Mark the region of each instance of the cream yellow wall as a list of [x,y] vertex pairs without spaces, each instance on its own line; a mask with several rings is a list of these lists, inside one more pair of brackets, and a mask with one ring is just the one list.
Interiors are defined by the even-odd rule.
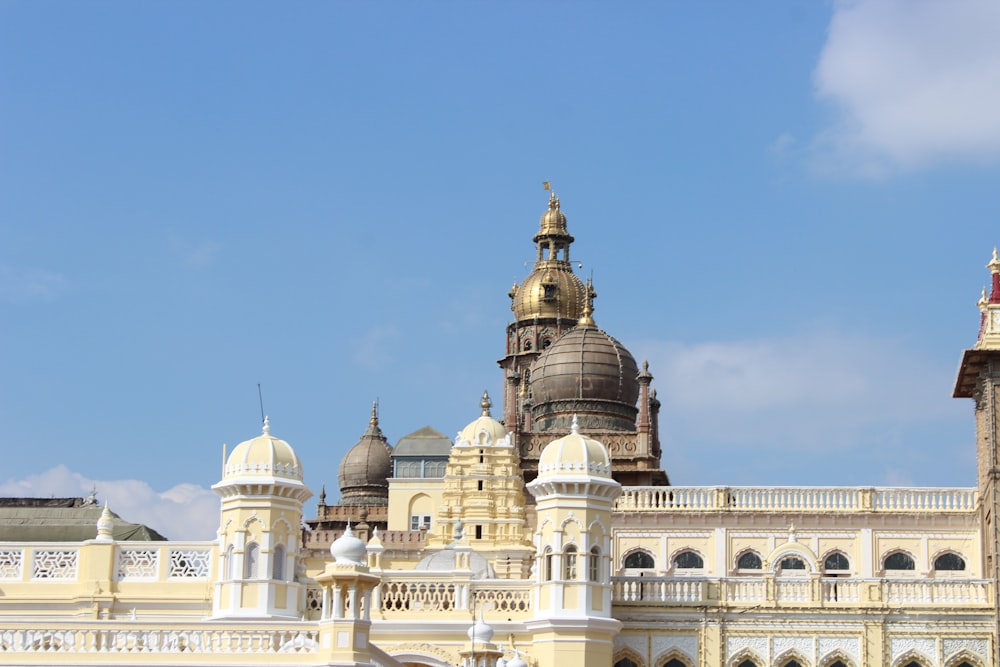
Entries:
[[414,509],[419,509],[419,513],[435,517],[437,508],[441,506],[444,482],[442,478],[394,478],[389,480],[389,506],[387,528],[391,531],[403,531],[410,530],[410,516]]

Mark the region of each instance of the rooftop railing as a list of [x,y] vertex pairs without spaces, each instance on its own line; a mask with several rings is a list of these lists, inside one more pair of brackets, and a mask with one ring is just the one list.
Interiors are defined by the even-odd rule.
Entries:
[[868,512],[970,512],[975,510],[978,496],[976,488],[903,488],[881,487],[625,487],[614,508],[618,511],[668,512],[713,511],[742,512],[810,512],[837,513]]
[[988,609],[992,607],[992,583],[987,580],[917,580],[853,579],[810,577],[780,577],[767,575],[759,577],[738,577],[718,579],[687,577],[612,577],[613,604],[621,605],[662,606],[713,605],[754,606],[883,607],[887,605],[900,605],[910,607],[947,605]]

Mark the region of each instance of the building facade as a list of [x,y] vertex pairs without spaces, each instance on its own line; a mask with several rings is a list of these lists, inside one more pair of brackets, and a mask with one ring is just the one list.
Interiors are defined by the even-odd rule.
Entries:
[[221,498],[220,527],[212,542],[123,540],[107,507],[84,539],[25,538],[36,531],[0,534],[0,665],[378,665],[382,667],[695,667],[984,667],[997,665],[1000,490],[995,486],[1000,472],[1000,258],[988,263],[994,286],[980,301],[981,320],[978,341],[963,356],[954,396],[974,399],[979,482],[975,488],[783,487],[672,487],[660,463],[658,407],[651,371],[595,322],[596,287],[573,274],[567,217],[553,194],[533,238],[538,255],[531,273],[510,291],[512,316],[500,365],[505,381],[499,420],[488,394],[453,440],[428,425],[390,444],[373,405],[367,428],[340,463],[338,503],[329,505],[323,488],[313,511],[300,457],[269,427],[232,449],[215,490]]

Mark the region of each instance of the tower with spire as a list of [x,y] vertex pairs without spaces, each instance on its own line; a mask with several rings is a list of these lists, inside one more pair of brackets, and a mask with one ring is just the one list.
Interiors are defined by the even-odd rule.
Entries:
[[512,433],[526,481],[534,479],[541,450],[551,439],[569,433],[571,420],[575,414],[581,426],[608,445],[614,463],[614,476],[621,484],[637,486],[662,485],[670,483],[660,463],[661,452],[658,431],[659,402],[649,390],[653,377],[645,363],[641,372],[633,356],[621,343],[597,327],[594,318],[594,301],[597,296],[592,280],[582,281],[574,274],[569,251],[573,241],[558,197],[551,192],[546,212],[542,215],[538,233],[533,237],[537,254],[532,272],[509,292],[514,319],[507,327],[505,356],[498,362],[505,374],[504,423]]

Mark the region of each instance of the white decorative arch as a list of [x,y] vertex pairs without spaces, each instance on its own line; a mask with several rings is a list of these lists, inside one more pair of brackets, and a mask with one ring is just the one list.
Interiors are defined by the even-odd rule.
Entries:
[[892,664],[893,667],[900,667],[914,661],[923,667],[934,667],[934,661],[923,653],[917,649],[910,649],[895,659]]
[[947,657],[944,663],[944,667],[956,667],[964,661],[975,667],[987,667],[982,656],[964,649],[952,655]]
[[696,664],[695,659],[680,648],[676,646],[672,647],[656,656],[651,664],[655,667],[664,665],[669,661],[673,659],[679,660],[690,667]]
[[772,572],[777,572],[779,563],[785,558],[791,556],[797,557],[802,559],[806,565],[806,572],[817,572],[819,569],[816,555],[807,547],[799,543],[788,543],[775,549],[767,558],[765,562],[765,568]]
[[854,667],[854,661],[840,650],[836,650],[822,657],[817,664],[820,667],[829,667],[838,661],[849,667]]
[[260,517],[255,512],[245,519],[242,525],[243,530],[248,530],[251,525],[256,522],[261,524],[261,530],[266,532],[268,530],[266,522]]
[[794,660],[804,667],[810,664],[810,661],[806,658],[795,648],[790,648],[779,654],[775,659],[773,664],[779,667],[783,667],[789,661]]
[[745,660],[750,660],[759,667],[764,667],[768,663],[754,651],[747,647],[734,654],[728,663],[730,667],[736,667]]

